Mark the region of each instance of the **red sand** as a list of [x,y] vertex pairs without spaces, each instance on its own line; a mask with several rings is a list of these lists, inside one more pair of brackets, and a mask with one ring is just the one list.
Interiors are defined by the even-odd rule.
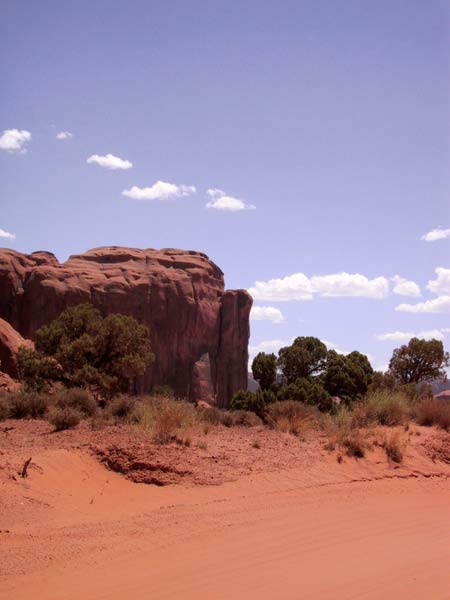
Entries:
[[[208,435],[208,449],[182,448],[179,455],[173,446],[157,450],[177,457],[177,468],[196,472],[176,485],[161,487],[132,483],[122,475],[106,470],[88,450],[92,433],[96,442],[103,443],[104,431],[89,433],[88,428],[46,436],[44,423],[6,422],[0,429],[0,599],[74,600],[165,599],[360,599],[449,599],[448,568],[450,556],[450,465],[432,448],[443,448],[450,437],[433,429],[413,428],[422,435],[410,435],[402,466],[389,463],[380,447],[368,453],[367,459],[346,459],[339,465],[335,455],[319,450],[323,445],[314,433],[303,442],[284,434],[251,430],[212,430]],[[203,464],[207,481],[215,463],[220,485],[196,485]],[[27,479],[11,478],[27,457],[34,455]],[[218,446],[227,457],[227,465],[216,462]],[[250,441],[258,436],[262,448],[253,448]],[[118,439],[125,432],[109,431],[108,436]],[[5,434],[4,425],[17,427]]]

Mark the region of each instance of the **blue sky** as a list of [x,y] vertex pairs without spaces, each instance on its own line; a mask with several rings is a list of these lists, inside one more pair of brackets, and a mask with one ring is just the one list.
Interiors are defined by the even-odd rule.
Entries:
[[0,103],[0,245],[23,251],[52,250],[61,260],[95,246],[177,247],[204,251],[224,270],[227,288],[251,288],[258,308],[252,315],[251,351],[274,348],[298,335],[316,335],[344,351],[358,349],[369,354],[375,368],[386,364],[394,348],[414,333],[439,336],[450,347],[450,124],[449,52],[450,4],[440,0],[316,1],[183,2],[121,1],[5,1],[1,4],[0,41],[2,93]]

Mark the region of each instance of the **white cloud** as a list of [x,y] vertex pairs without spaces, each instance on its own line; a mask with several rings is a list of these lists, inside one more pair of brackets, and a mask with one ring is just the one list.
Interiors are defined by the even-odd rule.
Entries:
[[211,199],[206,205],[207,208],[211,208],[219,210],[235,212],[238,211],[256,209],[254,205],[245,203],[244,201],[235,197],[227,195],[224,191],[215,188],[206,190]]
[[450,313],[450,296],[444,295],[431,300],[426,301],[415,304],[402,304],[398,305],[395,309],[396,311],[412,313],[428,313],[433,314]]
[[13,233],[11,233],[2,229],[0,229],[0,238],[5,239],[14,240],[16,239],[16,235]]
[[31,141],[32,137],[31,133],[26,130],[11,129],[9,130],[4,130],[2,135],[0,137],[0,149],[6,150],[10,152],[14,152],[25,153],[26,151],[25,145]]
[[371,280],[365,276],[360,274],[351,274],[344,272],[322,276],[315,276],[311,278],[311,282],[313,291],[324,297],[360,297],[380,299],[386,297],[388,292],[388,280],[384,277],[378,277]]
[[277,308],[270,306],[253,306],[250,315],[250,319],[254,321],[268,320],[276,324],[283,323],[285,319],[281,311]]
[[111,154],[107,154],[103,156],[95,154],[87,158],[87,163],[91,164],[94,163],[100,166],[111,170],[115,170],[119,169],[124,170],[132,168],[133,164],[129,161],[120,158]]
[[422,240],[429,242],[435,241],[448,238],[450,237],[450,228],[446,229],[444,229],[440,227],[433,229],[428,232],[421,237],[421,241]]
[[260,352],[273,353],[277,354],[280,348],[288,345],[292,342],[283,340],[276,339],[274,340],[269,340],[263,341],[255,345],[249,345],[249,353],[250,359]]
[[385,298],[388,292],[388,280],[384,277],[378,277],[371,280],[360,274],[339,273],[322,276],[315,276],[308,278],[305,274],[300,272],[283,278],[273,279],[266,281],[256,281],[253,287],[248,290],[254,299],[268,301],[311,300],[314,294],[325,297],[350,297]]
[[391,279],[394,284],[393,293],[396,294],[406,296],[416,297],[421,295],[421,291],[419,285],[413,281],[405,279],[398,275],[394,275]]
[[[67,131],[61,131],[56,134],[56,138],[60,140],[65,140],[73,137],[73,135],[71,132]],[[94,156],[96,156],[95,154]],[[111,156],[110,154],[109,156]],[[88,161],[89,163],[89,160]]]
[[427,289],[433,293],[440,295],[446,295],[450,294],[450,268],[443,268],[439,267],[435,269],[437,276],[436,280],[431,280],[428,282]]
[[172,198],[188,196],[196,192],[195,186],[179,185],[159,180],[150,187],[140,188],[134,185],[131,189],[122,191],[122,195],[138,200],[156,200],[161,199],[163,200]]
[[411,338],[416,337],[420,339],[428,339],[426,340],[434,339],[443,340],[445,336],[450,330],[450,329],[446,328],[437,329],[415,332],[411,331],[405,332],[398,331],[381,334],[377,334],[375,337],[380,341],[409,341]]

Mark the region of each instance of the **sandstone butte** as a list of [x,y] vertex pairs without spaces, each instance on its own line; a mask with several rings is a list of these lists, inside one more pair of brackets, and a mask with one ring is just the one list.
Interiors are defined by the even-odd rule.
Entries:
[[228,406],[232,396],[238,389],[246,389],[249,329],[249,315],[252,303],[251,296],[244,290],[224,290],[224,274],[204,253],[172,249],[135,249],[119,247],[101,247],[71,257],[63,264],[51,253],[42,251],[24,254],[8,249],[0,249],[0,317],[12,327],[0,322],[2,352],[10,368],[0,368],[15,377],[14,362],[6,340],[11,340],[14,351],[21,336],[32,340],[37,329],[53,320],[67,307],[86,302],[92,303],[103,314],[118,313],[130,315],[149,328],[152,350],[156,356],[155,361],[138,383],[140,392],[148,392],[156,385],[169,384],[178,396],[194,400],[206,400],[222,407]]

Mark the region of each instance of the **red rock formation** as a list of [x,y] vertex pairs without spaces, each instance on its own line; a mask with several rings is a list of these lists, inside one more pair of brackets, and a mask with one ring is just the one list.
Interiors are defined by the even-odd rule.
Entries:
[[17,378],[17,373],[16,356],[18,349],[22,346],[33,347],[33,343],[29,340],[25,340],[8,322],[0,318],[0,372],[7,374],[13,378]]
[[[156,361],[141,382],[141,391],[149,391],[153,385],[169,384],[178,395],[195,399],[198,389],[207,389],[208,396],[214,396],[219,406],[227,406],[234,391],[247,386],[247,370],[249,327],[249,314],[252,302],[251,297],[243,290],[224,292],[223,272],[203,253],[171,249],[157,250],[150,249],[144,250],[114,247],[92,249],[81,255],[72,256],[61,265],[52,253],[36,252],[28,255],[9,250],[0,250],[0,315],[24,336],[32,338],[36,329],[57,317],[66,307],[89,301],[104,314],[117,313],[131,315],[149,328]],[[199,383],[199,370],[194,365],[201,359],[201,380],[207,380],[207,386]],[[210,374],[205,375],[205,365],[209,363]]]

